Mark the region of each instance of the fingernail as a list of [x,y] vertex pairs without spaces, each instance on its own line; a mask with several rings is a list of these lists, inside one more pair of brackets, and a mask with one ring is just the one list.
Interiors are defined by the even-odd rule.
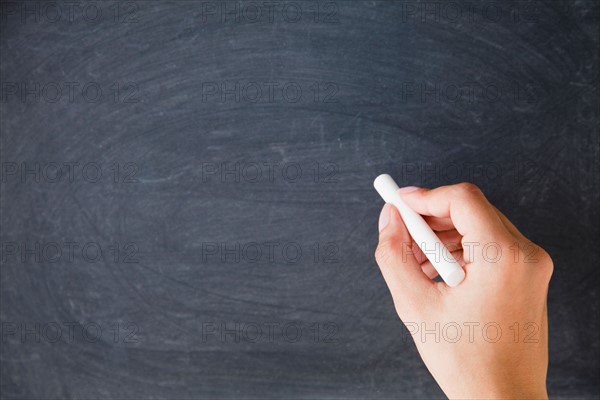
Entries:
[[388,225],[390,218],[390,205],[386,203],[382,209],[380,214],[379,221],[379,232],[380,232]]
[[398,190],[399,193],[409,193],[415,191],[419,189],[419,187],[413,186],[406,186],[408,187],[403,187]]

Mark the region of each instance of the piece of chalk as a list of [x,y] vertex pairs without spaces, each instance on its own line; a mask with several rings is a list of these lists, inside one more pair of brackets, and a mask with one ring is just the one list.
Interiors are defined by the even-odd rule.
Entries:
[[390,175],[386,174],[382,174],[375,179],[374,186],[377,191],[386,203],[390,203],[396,207],[400,214],[410,234],[415,242],[421,249],[441,277],[449,286],[454,287],[461,283],[465,277],[465,273],[463,269],[446,248],[431,228],[425,221],[422,216],[417,213],[406,204],[401,198],[398,192],[399,187]]

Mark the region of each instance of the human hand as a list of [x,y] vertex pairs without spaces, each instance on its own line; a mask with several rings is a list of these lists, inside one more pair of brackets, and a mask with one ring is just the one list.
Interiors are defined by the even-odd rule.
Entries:
[[431,280],[438,274],[410,236],[397,210],[390,204],[385,205],[379,217],[380,235],[375,257],[392,295],[396,310],[412,337],[425,364],[446,395],[451,398],[525,398],[530,399],[547,398],[546,379],[548,356],[547,293],[553,269],[552,260],[546,252],[523,236],[509,220],[489,202],[476,186],[464,183],[435,189],[409,188],[400,189],[401,198],[414,210],[423,216],[445,245],[465,268],[466,278],[458,287],[451,288],[444,283]]

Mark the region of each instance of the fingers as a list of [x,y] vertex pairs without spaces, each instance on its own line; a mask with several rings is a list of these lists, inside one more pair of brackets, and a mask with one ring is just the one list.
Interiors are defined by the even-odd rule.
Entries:
[[422,215],[436,217],[441,219],[449,218],[458,232],[469,240],[473,239],[480,240],[493,240],[502,235],[506,236],[508,231],[495,209],[487,200],[483,194],[474,184],[462,183],[456,185],[444,186],[431,190],[421,189],[401,194],[402,198],[413,210]]
[[431,228],[435,231],[442,231],[451,230],[455,229],[454,225],[449,217],[447,218],[441,218],[430,216],[424,216],[425,220]]
[[421,266],[422,270],[428,278],[433,280],[435,278],[439,275],[437,271],[429,261],[425,261]]
[[380,228],[379,243],[375,253],[375,257],[396,304],[412,294],[422,297],[431,289],[434,283],[424,274],[411,249],[412,240],[396,208],[387,203],[382,210],[380,218]]
[[[428,225],[439,235],[438,232],[449,231],[457,232],[451,219],[446,217],[423,216]],[[527,241],[527,239],[505,215],[494,206],[494,209],[507,231],[511,233],[515,237],[522,240]],[[417,259],[421,262],[422,253],[415,243],[413,250]]]
[[[430,261],[426,260],[421,265],[423,272],[431,279],[438,277],[438,273]],[[462,266],[464,266],[465,262],[463,258],[463,252],[461,248],[460,250],[452,251],[451,252],[452,255],[458,263]]]
[[[454,225],[452,221],[449,217],[444,217],[424,216],[424,218],[430,227],[435,231],[441,231],[454,230]],[[497,214],[504,225],[505,225],[506,229],[516,237],[526,240],[526,239],[523,235],[515,226],[502,212],[492,205]]]
[[[411,192],[401,193],[402,199],[414,210],[423,216],[443,244],[460,264],[466,268],[468,264],[474,261],[470,255],[463,252],[463,242],[469,244],[500,241],[504,239],[526,239],[503,213],[490,204],[483,194],[476,186],[469,184],[460,184],[441,187],[433,190],[421,189]],[[412,241],[411,250],[424,275],[431,280],[435,278],[438,274],[421,249]]]
[[[446,248],[451,252],[459,249],[462,250],[462,236],[454,229],[451,230],[438,232],[436,232],[438,237]],[[413,241],[412,249],[416,259],[421,264],[427,260],[426,256],[416,243]]]

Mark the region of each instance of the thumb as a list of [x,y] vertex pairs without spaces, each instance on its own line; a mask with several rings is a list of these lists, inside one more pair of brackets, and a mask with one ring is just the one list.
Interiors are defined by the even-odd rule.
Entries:
[[428,295],[435,286],[435,282],[428,278],[423,271],[412,250],[412,240],[404,223],[396,208],[390,204],[385,204],[381,212],[379,223],[379,242],[375,253],[375,257],[394,300],[397,310],[404,304],[422,304],[422,298]]

